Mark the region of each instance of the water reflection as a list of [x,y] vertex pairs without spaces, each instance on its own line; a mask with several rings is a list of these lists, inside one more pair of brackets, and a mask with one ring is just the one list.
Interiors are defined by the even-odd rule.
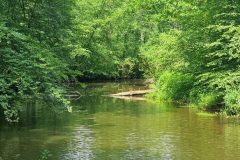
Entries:
[[194,159],[205,160],[231,160],[240,159],[240,126],[238,122],[233,123],[229,123],[225,120],[214,116],[199,116],[195,109],[183,108],[176,108],[170,104],[157,104],[145,101],[131,101],[102,96],[109,93],[113,93],[117,90],[125,90],[135,87],[124,84],[112,84],[95,84],[85,87],[83,97],[77,101],[72,102],[73,109],[73,113],[49,111],[49,106],[38,101],[33,101],[26,104],[26,110],[22,116],[22,122],[16,127],[8,126],[2,123],[0,129],[0,156],[5,160],[33,160],[38,159],[42,150],[48,150],[51,154],[50,160],[79,160],[103,160],[108,159],[115,160],[130,160],[132,159],[143,160],[147,159],[152,160],[164,159],[162,160],[190,160]]
[[86,126],[81,126],[77,128],[76,128],[74,132],[74,136],[73,136],[71,141],[69,142],[68,143],[66,147],[67,148],[66,153],[62,157],[63,160],[71,160],[80,159],[89,160],[94,158],[93,150],[92,146],[94,142],[93,131],[91,131],[91,129],[84,127]]
[[159,144],[155,147],[158,148],[157,146],[161,146],[162,149],[160,151],[161,154],[159,158],[162,159],[166,159],[170,160],[171,159],[175,159],[176,157],[174,155],[175,151],[174,153],[174,144],[172,142],[171,136],[169,135],[163,135],[159,140]]

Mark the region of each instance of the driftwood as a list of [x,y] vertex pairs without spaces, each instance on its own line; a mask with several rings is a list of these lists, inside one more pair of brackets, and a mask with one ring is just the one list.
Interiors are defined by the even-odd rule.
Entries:
[[154,92],[154,90],[152,89],[148,89],[150,90],[143,90],[133,91],[123,92],[115,94],[111,94],[110,96],[140,96],[145,94]]
[[80,97],[82,95],[77,91],[71,91],[70,94],[65,94],[66,97]]
[[130,100],[132,100],[143,101],[147,99],[144,97],[138,97],[134,96],[136,97],[132,96],[109,96],[111,97],[119,99]]
[[144,82],[144,84],[153,84],[155,82],[153,78],[149,79],[146,79]]

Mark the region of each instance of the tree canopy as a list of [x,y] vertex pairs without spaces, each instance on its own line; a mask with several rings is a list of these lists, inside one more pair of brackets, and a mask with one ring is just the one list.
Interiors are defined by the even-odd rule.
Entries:
[[60,102],[67,106],[68,102],[61,96],[64,91],[63,83],[68,82],[74,82],[84,79],[91,79],[102,78],[106,79],[117,78],[133,78],[150,77],[155,79],[157,92],[151,96],[156,99],[165,100],[182,101],[196,103],[205,108],[218,106],[229,115],[235,115],[240,113],[240,8],[240,1],[234,0],[112,0],[28,0],[0,0],[0,104],[8,121],[18,121],[17,114],[20,107],[15,104],[16,99],[27,96],[38,96],[42,94],[54,97]]

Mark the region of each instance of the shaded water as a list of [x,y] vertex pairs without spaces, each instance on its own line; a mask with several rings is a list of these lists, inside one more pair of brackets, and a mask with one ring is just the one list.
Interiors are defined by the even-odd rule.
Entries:
[[[81,159],[85,160],[90,159],[103,160],[114,159],[118,160],[122,159],[153,160],[157,159],[170,160],[233,160],[240,159],[240,126],[238,122],[229,122],[217,116],[203,116],[193,109],[178,107],[168,104],[160,104],[144,101],[131,101],[111,98],[104,95],[118,91],[139,88],[143,86],[124,83],[99,83],[95,84],[90,84],[83,89],[79,89],[83,95],[80,99],[72,102],[73,109],[72,113],[57,111],[54,106],[47,106],[42,102],[31,101],[26,103],[27,109],[23,112],[21,124],[13,127],[1,123],[0,134],[0,159],[9,160],[38,160],[42,152],[46,150],[50,152],[50,159],[55,160],[76,160]],[[50,112],[49,107],[52,107]]]

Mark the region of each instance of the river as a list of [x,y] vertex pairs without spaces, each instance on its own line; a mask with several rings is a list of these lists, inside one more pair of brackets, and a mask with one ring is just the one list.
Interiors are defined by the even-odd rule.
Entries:
[[83,94],[80,99],[72,101],[72,111],[71,113],[59,108],[57,104],[31,100],[25,103],[21,116],[21,120],[19,124],[13,126],[0,122],[0,160],[38,160],[40,156],[45,154],[49,156],[48,160],[109,160],[195,160],[235,160],[240,159],[240,123],[236,120],[231,120],[218,116],[203,114],[195,109],[175,105],[167,103],[156,103],[148,101],[130,100],[117,99],[112,97],[104,96],[119,91],[124,91],[134,89],[143,88],[142,84],[125,82],[119,83],[115,83],[93,83],[74,86],[74,89],[79,91]]

